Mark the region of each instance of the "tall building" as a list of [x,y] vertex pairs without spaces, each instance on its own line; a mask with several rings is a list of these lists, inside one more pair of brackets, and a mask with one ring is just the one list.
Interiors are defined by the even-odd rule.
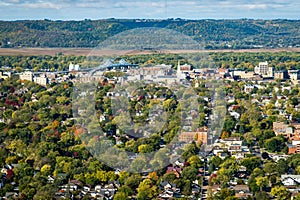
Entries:
[[77,64],[74,65],[72,62],[69,64],[69,72],[74,71],[79,71],[80,70],[80,66]]
[[274,73],[274,79],[283,80],[289,79],[288,78],[288,74],[286,70],[280,70],[282,71],[278,71]]
[[254,69],[255,74],[262,75],[260,76],[267,77],[274,77],[274,71],[272,67],[269,67],[268,62],[260,62],[259,65],[254,68]]
[[27,71],[23,72],[23,73],[19,75],[21,81],[22,80],[23,82],[23,80],[27,80],[32,82],[33,80],[33,73],[30,71]]
[[40,85],[45,86],[46,86],[48,82],[48,78],[45,76],[41,76],[39,77],[34,77],[34,82]]
[[288,74],[290,78],[292,81],[296,81],[300,79],[300,70],[288,70]]

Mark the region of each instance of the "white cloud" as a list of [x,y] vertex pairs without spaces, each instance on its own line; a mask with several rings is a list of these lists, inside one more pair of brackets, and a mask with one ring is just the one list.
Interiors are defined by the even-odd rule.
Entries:
[[[54,18],[58,16],[56,12],[59,10],[63,12],[66,19],[71,19],[75,16],[79,16],[85,18],[108,18],[112,17],[119,18],[166,18],[170,17],[191,18],[269,18],[270,16],[274,18],[299,18],[298,10],[300,10],[300,4],[298,0],[211,0],[209,1],[203,0],[126,0],[0,0],[0,19],[6,19],[5,15],[9,14],[13,20],[14,16],[23,16],[27,18],[36,18],[38,13],[41,15],[40,9],[47,10],[47,17]],[[18,8],[18,13],[9,13],[8,10]],[[262,10],[264,12],[258,12]]]
[[48,2],[40,2],[36,3],[25,3],[21,5],[22,7],[36,9],[42,9],[46,8],[53,9],[60,9],[64,7],[63,5],[59,4],[52,3]]

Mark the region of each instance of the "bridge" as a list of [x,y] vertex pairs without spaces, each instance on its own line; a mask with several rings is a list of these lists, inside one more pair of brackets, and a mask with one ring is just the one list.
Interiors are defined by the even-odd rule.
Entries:
[[114,60],[110,60],[112,59],[108,60],[104,63],[105,64],[98,66],[100,67],[87,69],[84,71],[89,71],[89,75],[92,76],[98,71],[101,71],[107,69],[111,70],[112,69],[127,69],[133,67],[138,67],[138,64],[133,64],[129,63],[123,59],[122,59],[117,63],[113,63]]

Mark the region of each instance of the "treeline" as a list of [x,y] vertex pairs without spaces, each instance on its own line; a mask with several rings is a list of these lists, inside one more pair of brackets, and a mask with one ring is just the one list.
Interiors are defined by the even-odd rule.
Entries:
[[187,20],[177,19],[159,20],[109,19],[103,20],[64,21],[37,20],[11,21],[0,21],[0,47],[80,47],[96,47],[99,43],[112,36],[124,31],[136,28],[151,27],[165,28],[175,30],[192,37],[196,41],[204,43],[205,49],[231,49],[254,48],[264,47],[268,48],[295,47],[299,46],[300,38],[300,29],[299,31],[300,20],[253,20],[249,19],[231,20]]

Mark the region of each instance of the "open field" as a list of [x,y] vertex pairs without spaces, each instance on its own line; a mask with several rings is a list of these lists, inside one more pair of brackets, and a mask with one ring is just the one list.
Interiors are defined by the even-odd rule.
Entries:
[[27,56],[36,55],[54,55],[61,54],[66,55],[83,56],[94,55],[98,56],[109,55],[107,56],[116,55],[134,55],[141,54],[164,53],[173,53],[177,54],[184,53],[192,53],[199,52],[203,53],[218,52],[242,52],[240,53],[247,52],[284,52],[300,52],[300,48],[291,48],[269,49],[252,49],[230,50],[173,50],[151,51],[145,51],[133,50],[135,51],[127,50],[100,50],[89,48],[0,48],[0,55],[23,55]]

